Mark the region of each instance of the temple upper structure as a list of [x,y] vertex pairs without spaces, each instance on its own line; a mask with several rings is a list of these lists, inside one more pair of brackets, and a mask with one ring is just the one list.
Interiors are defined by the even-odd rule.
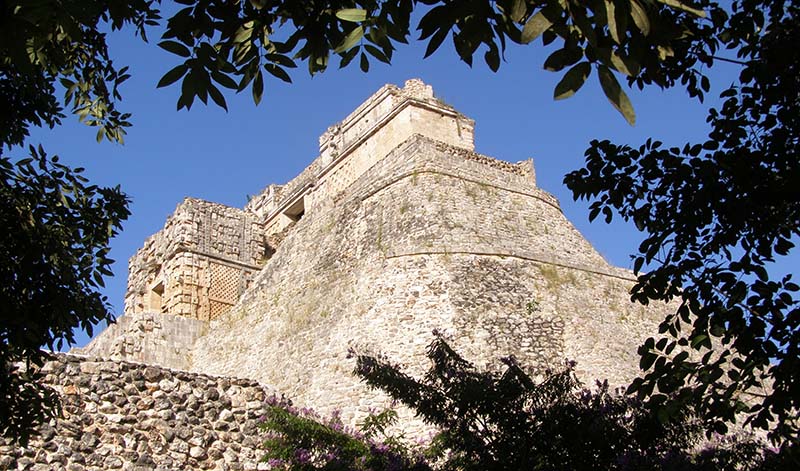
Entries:
[[[425,136],[469,152],[474,151],[474,121],[436,98],[431,86],[412,78],[401,88],[394,85],[385,85],[342,121],[328,129],[319,139],[319,156],[298,176],[284,185],[271,184],[240,209],[188,197],[180,203],[161,231],[150,237],[130,261],[128,287],[125,300],[125,313],[154,312],[171,314],[209,321],[229,310],[249,286],[254,276],[266,262],[294,224],[306,214],[335,203],[339,195],[368,170],[413,135]],[[515,166],[517,172],[529,177],[531,187],[536,186],[532,162],[528,161]]]

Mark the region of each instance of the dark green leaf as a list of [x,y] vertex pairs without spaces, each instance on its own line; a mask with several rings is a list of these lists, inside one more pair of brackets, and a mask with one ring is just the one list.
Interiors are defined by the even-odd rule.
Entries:
[[187,64],[180,64],[172,69],[163,76],[157,84],[157,88],[161,88],[173,84],[186,74],[188,70]]
[[389,59],[385,56],[381,50],[376,47],[369,44],[366,44],[364,47],[371,55],[380,61],[388,64],[390,63]]
[[616,5],[614,0],[604,0],[606,11],[606,17],[607,19],[609,32],[612,38],[617,44],[621,44],[625,33],[621,25],[618,24],[617,19]]
[[706,16],[705,11],[694,8],[679,0],[658,0],[659,2],[674,8],[686,11],[695,15],[699,17],[705,18]]
[[334,53],[342,53],[349,50],[358,43],[362,39],[364,32],[363,27],[359,25],[355,28],[346,36],[341,44],[334,49]]
[[233,42],[236,44],[243,43],[251,38],[253,31],[253,21],[249,21],[240,26],[236,32],[233,38]]
[[359,54],[359,48],[353,48],[343,54],[342,54],[339,68],[343,68],[350,64],[354,58]]
[[646,371],[650,369],[653,365],[658,357],[658,356],[651,352],[652,351],[648,351],[640,354],[640,361],[639,366],[642,371]]
[[287,83],[291,83],[291,78],[285,70],[278,66],[274,64],[266,64],[265,69],[272,75],[278,78]]
[[211,84],[208,89],[209,95],[216,104],[227,111],[228,109],[224,97],[218,88]]
[[691,347],[695,349],[699,349],[701,345],[706,345],[708,342],[708,336],[704,334],[700,334],[691,338],[691,344],[690,342]]
[[427,58],[437,50],[443,41],[446,37],[449,31],[448,29],[442,28],[437,31],[431,38],[426,49],[424,57]]
[[650,31],[650,22],[646,11],[642,5],[640,4],[638,0],[631,0],[631,15],[633,20],[637,27],[645,36],[649,35]]
[[591,71],[591,64],[588,62],[582,62],[572,67],[569,71],[568,70],[556,86],[554,92],[554,98],[557,100],[565,99],[575,94],[584,84]]
[[598,70],[599,80],[602,88],[606,96],[611,103],[623,116],[630,125],[634,125],[636,118],[631,102],[627,96],[621,88],[619,83],[610,70],[605,66],[599,65]]
[[445,36],[449,31],[453,24],[450,11],[446,5],[440,5],[433,8],[424,15],[420,20],[418,24],[418,30],[420,30],[420,40],[423,40],[431,36],[438,31],[444,30]]
[[265,55],[265,57],[268,61],[273,62],[283,67],[290,68],[296,68],[297,66],[295,62],[290,58],[285,55],[276,53],[270,53]]
[[367,16],[366,10],[354,8],[349,8],[347,9],[343,9],[336,12],[336,17],[343,21],[352,22],[362,22],[366,20]]
[[521,22],[527,12],[527,6],[525,0],[513,0],[512,8],[510,14],[511,19],[516,22]]
[[258,70],[255,75],[253,80],[252,87],[252,96],[255,104],[257,105],[261,102],[263,95],[264,87],[262,71]]
[[187,47],[182,44],[175,41],[168,40],[158,43],[158,46],[167,51],[182,57],[191,57],[191,51]]
[[497,72],[499,68],[500,64],[500,58],[499,53],[496,47],[489,49],[485,54],[485,60],[487,64],[493,72]]
[[541,10],[540,10],[527,21],[522,31],[521,42],[524,44],[530,43],[538,37],[548,29],[549,29],[552,23],[544,14]]
[[639,71],[639,65],[632,59],[628,56],[621,54],[616,50],[611,53],[611,63],[615,69],[624,74],[628,76],[635,76]]
[[640,271],[642,267],[644,262],[644,258],[642,257],[636,257],[634,262],[634,266],[633,268],[634,274],[638,274]]
[[552,71],[559,71],[578,62],[583,56],[583,50],[579,47],[574,46],[569,48],[569,46],[555,51],[545,60],[544,66],[545,70]]

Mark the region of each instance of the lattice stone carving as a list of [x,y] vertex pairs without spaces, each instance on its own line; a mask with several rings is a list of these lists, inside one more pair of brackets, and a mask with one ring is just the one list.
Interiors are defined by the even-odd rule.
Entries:
[[211,272],[209,290],[209,314],[211,320],[226,312],[236,303],[241,292],[244,274],[242,269],[211,262],[210,265]]
[[233,305],[232,304],[224,303],[216,301],[209,301],[209,320],[214,319],[225,313],[229,311]]

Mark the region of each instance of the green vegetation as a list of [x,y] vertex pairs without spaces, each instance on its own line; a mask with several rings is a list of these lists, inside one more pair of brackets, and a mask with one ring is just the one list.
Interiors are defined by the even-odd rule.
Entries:
[[5,231],[0,241],[0,303],[3,307],[0,315],[0,425],[3,435],[18,437],[25,443],[31,428],[58,413],[58,397],[54,391],[39,383],[37,370],[50,356],[40,348],[57,349],[74,341],[73,329],[80,328],[91,334],[94,324],[112,318],[106,298],[100,294],[104,276],[110,275],[111,259],[107,258],[109,240],[115,235],[128,215],[127,198],[116,188],[99,188],[87,184],[79,169],[72,170],[58,162],[58,156],[48,157],[42,149],[30,147],[30,158],[20,160],[12,165],[8,160],[0,159],[0,226]]
[[526,311],[528,315],[532,315],[538,312],[541,312],[541,304],[538,300],[534,299],[533,299],[527,303],[526,304]]
[[466,195],[475,203],[479,200],[480,196],[478,190],[478,186],[473,183],[468,181],[464,181],[464,190]]
[[425,422],[436,427],[438,432],[424,450],[409,448],[401,438],[388,435],[385,430],[397,417],[390,411],[372,415],[362,425],[362,431],[347,429],[338,417],[322,418],[311,411],[293,409],[289,403],[273,400],[270,412],[262,419],[268,434],[266,460],[272,469],[315,470],[421,470],[432,469],[460,471],[579,470],[772,470],[789,469],[796,464],[796,447],[775,451],[748,437],[733,436],[716,438],[702,446],[702,426],[688,408],[677,419],[667,423],[660,420],[637,400],[609,392],[607,383],[597,384],[594,390],[584,389],[575,377],[570,363],[560,372],[548,372],[542,383],[535,383],[512,358],[504,358],[505,369],[501,372],[481,372],[454,351],[438,334],[428,350],[431,367],[421,380],[414,379],[384,359],[366,355],[357,355],[356,374],[369,385],[379,389],[410,408]]
[[586,153],[586,168],[568,174],[564,181],[576,197],[591,200],[590,220],[602,214],[607,222],[616,215],[632,223],[646,235],[634,257],[634,268],[640,274],[631,296],[638,303],[675,300],[678,309],[664,320],[657,333],[639,349],[644,377],[633,382],[631,389],[668,417],[696,403],[708,429],[722,432],[742,414],[752,426],[770,431],[771,439],[797,441],[800,424],[800,304],[796,295],[800,288],[790,273],[776,273],[770,262],[790,252],[800,234],[800,99],[800,51],[786,46],[800,42],[800,5],[778,1],[734,1],[731,13],[711,8],[711,20],[690,53],[697,59],[710,65],[717,50],[734,49],[741,69],[738,81],[722,92],[723,104],[707,113],[711,130],[705,142],[669,147],[651,138],[638,148],[594,140]]
[[396,421],[397,415],[392,409],[368,416],[358,430],[345,426],[338,414],[325,418],[309,409],[296,409],[289,400],[274,398],[269,399],[267,412],[261,419],[262,427],[266,430],[268,438],[264,444],[266,454],[263,459],[271,469],[306,471],[315,470],[346,471],[369,470],[374,471],[411,470],[424,471],[432,469],[423,461],[423,457],[406,444],[402,439],[388,434],[386,429]]
[[311,74],[325,71],[336,57],[340,68],[357,62],[364,73],[369,70],[371,59],[389,63],[398,44],[405,44],[410,36],[412,13],[423,10],[417,25],[422,40],[427,42],[426,56],[434,53],[449,36],[460,59],[471,65],[479,50],[483,51],[483,60],[494,71],[499,69],[504,51],[511,44],[529,44],[541,38],[543,44],[561,46],[544,61],[545,69],[565,73],[553,92],[556,99],[567,98],[579,90],[593,70],[611,104],[632,124],[635,120],[633,106],[617,80],[618,73],[629,77],[640,85],[673,86],[678,79],[700,93],[706,84],[693,68],[699,59],[689,53],[697,40],[708,34],[705,11],[681,0],[593,0],[585,2],[534,0],[504,0],[496,2],[447,2],[438,0],[387,2],[368,0],[327,2],[324,7],[312,4],[272,0],[241,2],[211,2],[200,0],[179,0],[187,6],[171,18],[160,46],[183,61],[164,75],[158,86],[166,86],[181,81],[181,93],[177,108],[190,108],[196,98],[206,103],[209,98],[222,108],[227,106],[221,88],[242,91],[249,88],[256,103],[260,102],[264,91],[264,72],[286,82],[291,81],[289,71],[303,60]]
[[[24,144],[31,126],[60,125],[65,105],[85,123],[98,128],[97,138],[122,142],[129,116],[115,108],[119,87],[128,77],[125,68],[117,69],[109,57],[105,37],[100,28],[120,29],[123,25],[133,25],[137,34],[144,36],[144,27],[159,18],[148,1],[112,2],[101,0],[62,1],[28,0],[1,2],[0,7],[0,181],[0,223],[5,233],[0,244],[0,301],[3,307],[0,322],[0,433],[25,442],[32,428],[58,413],[58,397],[53,391],[39,383],[37,369],[48,357],[41,347],[53,349],[73,343],[73,329],[79,328],[90,334],[96,322],[113,320],[109,305],[99,291],[113,261],[107,258],[109,241],[129,214],[125,195],[117,188],[101,188],[88,184],[80,168],[71,169],[59,163],[57,156],[49,157],[43,148],[28,147],[26,156],[8,157],[6,150],[24,154]],[[55,97],[57,83],[65,89],[63,104]]]
[[414,170],[411,174],[412,180],[411,180],[413,185],[415,186],[418,184],[419,176],[420,172],[418,170]]

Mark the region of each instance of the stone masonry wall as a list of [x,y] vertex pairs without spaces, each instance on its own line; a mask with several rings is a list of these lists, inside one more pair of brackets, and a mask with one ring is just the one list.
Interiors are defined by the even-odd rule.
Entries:
[[388,84],[374,94],[341,122],[329,128],[320,138],[320,155],[299,175],[286,184],[277,195],[270,186],[254,198],[254,203],[247,206],[247,210],[256,212],[265,218],[265,234],[270,235],[282,231],[295,219],[286,214],[287,207],[301,199],[305,212],[316,211],[319,207],[327,205],[366,171],[398,145],[415,133],[425,135],[470,151],[474,149],[474,121],[435,98],[431,87],[418,80],[411,79],[401,88]]
[[185,317],[159,313],[129,313],[120,317],[104,331],[83,348],[72,348],[71,353],[89,356],[95,356],[113,360],[126,360],[159,365],[177,369],[187,369],[191,363],[189,353],[195,341],[207,332],[207,322]]
[[258,194],[251,197],[246,205],[245,204],[244,210],[257,216],[261,221],[275,209],[280,200],[283,189],[283,185],[271,184]]
[[[338,157],[367,137],[377,141],[372,135],[382,125],[391,120],[390,116],[395,112],[399,111],[410,101],[415,102],[415,107],[438,108],[438,114],[444,118],[443,122],[447,122],[446,117],[459,117],[459,121],[453,121],[444,127],[434,118],[429,122],[424,122],[425,126],[419,126],[418,132],[431,131],[429,135],[470,150],[474,150],[474,121],[462,115],[450,106],[437,99],[434,95],[432,87],[417,79],[411,79],[406,81],[402,88],[389,84],[382,87],[340,122],[330,127],[319,139],[321,165],[325,167]],[[458,132],[452,134],[450,124],[455,124]],[[398,135],[400,142],[409,136]],[[376,157],[383,157],[384,153]]]
[[255,470],[261,457],[258,418],[264,413],[265,401],[273,392],[253,381],[215,377],[126,362],[100,360],[61,354],[45,365],[46,381],[61,393],[64,418],[41,427],[26,448],[0,441],[0,469],[39,471],[102,471]]
[[[415,135],[366,172],[336,199],[336,203],[300,219],[237,305],[209,325],[209,334],[199,339],[192,352],[192,369],[222,375],[239,375],[271,384],[298,403],[326,412],[341,408],[345,420],[356,421],[370,409],[388,405],[388,398],[363,386],[350,372],[353,364],[346,358],[349,347],[381,353],[418,375],[428,366],[423,354],[435,328],[449,335],[455,348],[480,366],[499,367],[498,357],[514,354],[535,373],[569,358],[578,361],[578,372],[587,381],[606,378],[613,384],[623,384],[637,373],[635,347],[662,317],[657,307],[645,311],[629,303],[627,291],[634,279],[629,272],[610,266],[562,215],[556,199],[533,185],[531,172],[515,171],[514,164],[490,165],[492,159]],[[420,430],[408,410],[400,413],[409,430]]]
[[425,107],[414,104],[397,109],[391,119],[372,130],[368,135],[360,136],[366,140],[354,142],[353,147],[344,149],[340,161],[332,168],[320,176],[319,182],[310,194],[308,207],[313,208],[319,207],[324,200],[332,200],[348,187],[366,171],[414,133],[430,136],[463,148],[473,148],[472,134],[467,135],[463,129],[472,124],[468,119],[444,108],[432,106]]
[[380,221],[381,249],[387,257],[435,253],[464,253],[523,257],[630,278],[630,274],[614,270],[563,216],[557,201],[553,196],[533,186],[526,176],[503,168],[495,168],[475,158],[465,159],[463,155],[476,155],[423,138],[410,141],[401,158],[396,156],[384,165],[377,165],[361,191],[376,203],[368,203]]
[[[577,372],[585,382],[607,378],[612,385],[626,384],[637,372],[636,346],[659,324],[666,307],[631,305],[628,291],[634,280],[632,272],[611,266],[563,216],[557,198],[538,188],[532,162],[509,163],[472,152],[473,122],[435,99],[429,86],[412,80],[403,88],[385,86],[339,125],[321,136],[319,157],[297,177],[282,187],[270,186],[242,211],[189,199],[132,262],[130,301],[135,313],[157,305],[161,310],[211,322],[186,353],[185,362],[163,354],[155,360],[199,372],[252,379],[271,385],[301,405],[311,406],[325,414],[340,409],[345,420],[354,423],[372,409],[388,406],[388,397],[366,387],[351,375],[350,349],[384,354],[412,374],[421,375],[429,365],[424,354],[434,330],[444,332],[456,349],[481,367],[499,368],[498,358],[512,354],[535,375],[568,359],[578,361]],[[153,335],[139,328],[141,322],[133,317],[117,342],[98,340],[91,352],[136,356],[144,351],[163,352],[163,348],[127,349],[130,344],[151,345]],[[409,435],[425,430],[409,410],[400,410],[401,422]]]

